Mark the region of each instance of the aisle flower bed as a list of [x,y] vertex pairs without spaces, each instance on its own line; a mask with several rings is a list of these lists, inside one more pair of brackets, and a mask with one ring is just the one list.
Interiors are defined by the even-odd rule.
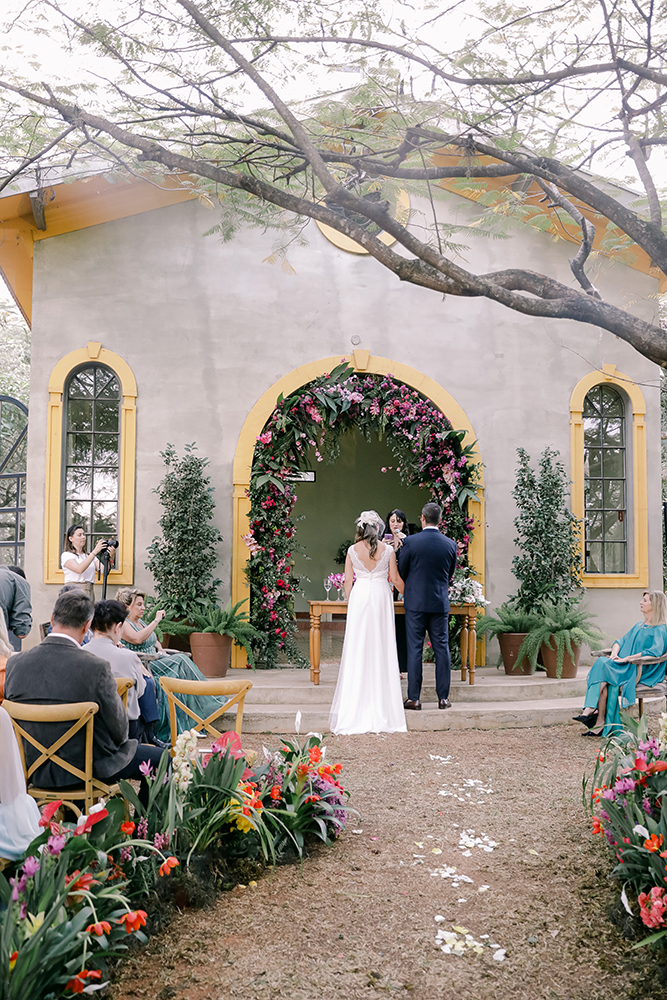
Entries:
[[[637,722],[623,712],[626,731],[608,741],[597,757],[591,793],[585,797],[592,816],[593,832],[605,838],[616,859],[612,875],[623,883],[623,901],[629,912],[638,913],[644,926],[653,932],[641,941],[644,945],[667,937],[667,713],[662,714],[659,738],[653,738],[648,735],[646,716]],[[637,910],[633,910],[627,898],[627,891],[637,899]]]
[[42,813],[43,833],[32,842],[25,855],[0,875],[0,1000],[48,1000],[97,991],[106,980],[108,958],[122,956],[134,942],[146,943],[145,931],[159,929],[161,915],[170,903],[197,905],[212,902],[221,886],[234,884],[234,866],[246,862],[263,865],[299,859],[316,839],[329,845],[344,828],[348,816],[347,794],[340,781],[341,764],[328,762],[320,735],[310,734],[303,743],[290,737],[251,768],[236,733],[224,733],[211,747],[200,752],[195,732],[186,732],[176,742],[173,771],[168,773],[169,755],[165,753],[155,774],[147,768],[150,793],[146,808],[140,803],[132,786],[121,781],[122,791],[135,810],[134,819],[128,819],[120,797],[100,804],[75,824],[55,821],[60,802],[49,805]]
[[430,491],[432,498],[444,507],[443,526],[449,536],[460,543],[462,557],[467,552],[474,523],[467,513],[467,501],[475,496],[480,473],[472,459],[473,445],[463,446],[464,431],[453,429],[446,417],[429,399],[392,377],[355,372],[345,361],[328,374],[323,375],[285,399],[281,397],[257,441],[248,494],[251,504],[249,533],[244,537],[251,553],[246,572],[251,587],[251,622],[265,635],[256,655],[271,667],[283,649],[296,661],[302,659],[294,643],[293,596],[299,584],[292,574],[292,553],[296,528],[292,515],[297,496],[288,479],[295,471],[307,469],[310,454],[318,461],[337,458],[342,433],[356,426],[368,439],[373,432],[385,437],[397,461],[395,468],[405,485],[417,485]]

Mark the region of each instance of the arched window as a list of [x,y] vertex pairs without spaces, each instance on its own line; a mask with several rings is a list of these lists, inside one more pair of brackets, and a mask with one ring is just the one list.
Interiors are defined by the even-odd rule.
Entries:
[[100,538],[119,538],[119,546],[115,565],[110,574],[110,585],[134,583],[134,527],[136,428],[136,380],[126,360],[96,342],[89,342],[86,347],[72,352],[60,360],[53,370],[49,382],[45,508],[45,554],[44,583],[55,584],[64,582],[60,562],[65,529],[73,523],[81,523],[86,531],[89,551]]
[[625,408],[624,400],[615,388],[598,384],[586,394],[583,411],[584,433],[585,517],[585,572],[590,573],[625,573],[627,569],[627,529],[628,517],[627,500]]
[[0,395],[0,564],[24,566],[25,526],[25,506],[28,415],[28,408],[21,402],[6,395]]
[[646,437],[646,406],[640,387],[612,364],[604,364],[601,370],[592,371],[575,386],[570,400],[571,434],[572,513],[582,521],[581,543],[584,562],[582,581],[586,588],[636,588],[648,586],[648,503]]
[[65,452],[62,536],[70,524],[81,523],[87,535],[88,552],[92,549],[100,538],[116,538],[119,527],[119,498],[121,387],[117,375],[105,365],[93,364],[76,370],[67,381],[65,396]]

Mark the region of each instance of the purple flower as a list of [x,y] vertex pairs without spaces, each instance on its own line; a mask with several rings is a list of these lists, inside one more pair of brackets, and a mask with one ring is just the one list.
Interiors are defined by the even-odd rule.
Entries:
[[126,846],[121,849],[120,858],[121,863],[129,861],[131,857],[132,853],[132,849],[130,846]]
[[40,868],[40,864],[37,858],[30,855],[23,864],[22,869],[26,877],[33,877]]
[[12,895],[11,897],[13,902],[18,902],[19,896],[21,894],[25,891],[27,883],[27,877],[23,875],[18,880],[10,877],[10,883],[12,886]]
[[616,842],[614,841],[612,833],[608,830],[605,830],[605,835],[610,846],[614,846]]
[[149,778],[153,776],[153,770],[152,765],[150,761],[144,761],[139,764],[139,769],[141,773],[145,778]]
[[616,798],[616,792],[612,789],[605,789],[602,793],[602,798],[606,799],[613,802]]
[[64,847],[66,842],[66,836],[58,834],[59,835],[53,835],[48,838],[46,848],[49,853],[55,857],[56,857],[60,854]]
[[658,740],[654,738],[650,738],[646,741],[639,741],[639,750],[645,753],[651,752],[654,756],[658,756],[660,752],[660,746]]
[[614,786],[614,790],[617,794],[631,792],[635,789],[637,782],[633,779],[629,777],[617,779]]
[[600,809],[600,818],[605,822],[609,822],[609,816],[604,809]]
[[649,798],[646,796],[643,801],[642,806],[643,811],[649,816],[652,816],[652,810]]
[[139,821],[137,828],[137,839],[145,839],[147,835],[148,824],[146,816]]
[[28,910],[27,902],[21,902],[19,910],[19,918],[22,920],[26,919]]

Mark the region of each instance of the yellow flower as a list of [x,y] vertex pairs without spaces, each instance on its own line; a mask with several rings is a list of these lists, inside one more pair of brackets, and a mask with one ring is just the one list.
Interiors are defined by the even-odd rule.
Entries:
[[29,938],[39,930],[44,922],[45,914],[42,910],[37,916],[35,916],[29,913],[27,916],[26,921],[25,938]]

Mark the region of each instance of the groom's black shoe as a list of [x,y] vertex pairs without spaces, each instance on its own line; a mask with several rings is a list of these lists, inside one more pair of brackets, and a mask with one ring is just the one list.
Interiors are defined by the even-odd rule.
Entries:
[[404,709],[411,710],[421,710],[422,706],[419,699],[415,700],[406,699],[403,705]]
[[447,709],[452,707],[451,701],[447,698],[443,699],[439,699],[438,704],[438,709]]

